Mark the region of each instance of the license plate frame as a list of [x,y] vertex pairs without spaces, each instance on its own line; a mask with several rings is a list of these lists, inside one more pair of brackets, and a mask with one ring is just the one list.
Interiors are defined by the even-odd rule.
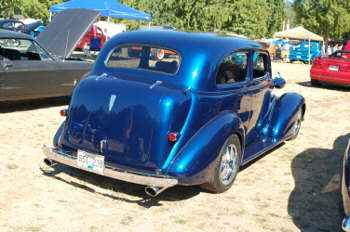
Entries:
[[339,71],[339,66],[330,65],[328,69],[332,71]]
[[88,171],[102,174],[104,173],[105,161],[105,157],[97,154],[95,154],[81,150],[78,150],[77,153],[77,165],[78,167]]

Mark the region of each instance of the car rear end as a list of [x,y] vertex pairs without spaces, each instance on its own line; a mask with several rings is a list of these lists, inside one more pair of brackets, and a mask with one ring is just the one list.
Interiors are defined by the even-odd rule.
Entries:
[[[93,75],[82,80],[74,90],[69,108],[61,113],[67,118],[55,137],[53,148],[44,147],[43,150],[47,157],[45,162],[49,165],[60,163],[102,175],[142,185],[147,185],[151,195],[157,194],[162,190],[177,184],[178,180],[173,176],[168,176],[169,154],[176,144],[190,109],[192,99],[183,86],[174,85],[166,80],[177,78],[176,74],[180,65],[180,58],[178,53],[174,51],[165,60],[155,61],[151,59],[142,60],[146,50],[150,53],[151,47],[143,48],[138,57],[129,56],[128,50],[132,50],[135,45],[127,45],[127,47],[118,48],[110,53],[109,60],[104,64],[112,70],[116,68],[124,70],[116,74],[108,74],[104,73]],[[145,66],[139,68],[139,64],[144,65],[146,61],[150,63]]]
[[311,80],[314,80],[322,82],[337,84],[346,86],[350,86],[350,58],[344,58],[322,57],[316,57],[311,68],[310,73]]

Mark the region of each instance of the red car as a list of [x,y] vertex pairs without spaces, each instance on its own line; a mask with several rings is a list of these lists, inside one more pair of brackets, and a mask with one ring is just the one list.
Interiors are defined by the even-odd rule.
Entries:
[[350,40],[348,40],[345,45],[344,50],[350,50]]
[[313,63],[311,70],[310,69],[311,84],[315,86],[319,85],[322,83],[328,83],[341,85],[346,86],[350,86],[350,50],[340,50],[335,52],[331,55],[326,57],[316,57]]
[[76,48],[78,49],[82,49],[86,46],[90,46],[90,50],[100,50],[106,42],[107,41],[107,37],[99,27],[92,25],[89,30],[80,41],[78,44]]

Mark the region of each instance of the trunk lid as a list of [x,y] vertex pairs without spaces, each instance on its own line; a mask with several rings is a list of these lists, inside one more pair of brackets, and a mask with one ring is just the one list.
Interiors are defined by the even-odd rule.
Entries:
[[331,67],[339,67],[339,71],[344,71],[349,72],[350,70],[350,59],[348,58],[342,58],[326,57],[322,57],[319,62],[321,67],[325,69],[329,69]]
[[185,95],[183,91],[168,84],[157,82],[145,82],[133,80],[129,76],[127,80],[106,76],[90,77],[80,82],[73,94],[64,134],[65,144],[74,149],[80,149],[104,155],[107,162],[142,170],[152,170],[159,169],[165,161],[172,147],[168,140],[168,133],[180,131],[189,109],[190,97]]

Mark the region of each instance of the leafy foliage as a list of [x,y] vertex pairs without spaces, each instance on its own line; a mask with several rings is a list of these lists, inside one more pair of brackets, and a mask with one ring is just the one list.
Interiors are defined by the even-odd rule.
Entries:
[[[180,30],[199,31],[231,31],[236,33],[245,35],[251,38],[259,38],[273,35],[273,33],[282,29],[285,16],[285,0],[197,0],[121,0],[122,3],[151,14],[154,17],[152,22],[156,25],[171,25]],[[133,27],[135,27],[143,22],[133,22]]]
[[[152,24],[157,25],[165,25],[172,26],[180,30],[197,31],[229,31],[245,35],[251,38],[256,38],[272,36],[274,32],[281,30],[285,16],[285,6],[285,0],[189,0],[120,0],[120,2],[129,6],[148,13],[153,17]],[[39,18],[46,22],[48,21],[49,14],[48,10],[50,6],[64,1],[65,0],[0,0],[0,17],[10,18],[15,14],[21,14],[27,17]],[[138,28],[142,24],[146,24],[147,22],[132,20],[123,20],[119,19],[114,21],[121,21],[127,24],[129,28],[134,29]]]
[[343,38],[344,34],[350,32],[350,1],[338,0],[296,0],[293,6],[296,13],[296,17],[297,23],[303,25],[307,28],[316,33],[321,34],[324,38],[326,43],[331,39],[337,40]]

